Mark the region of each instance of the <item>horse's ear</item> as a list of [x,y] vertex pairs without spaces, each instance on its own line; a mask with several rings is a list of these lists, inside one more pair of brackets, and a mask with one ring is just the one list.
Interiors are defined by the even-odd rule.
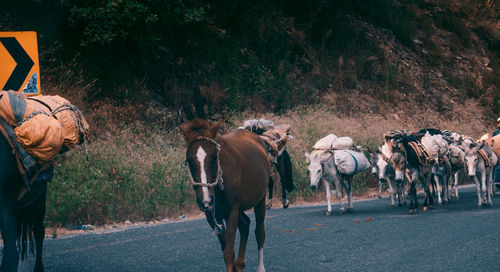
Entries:
[[190,135],[191,127],[190,123],[184,123],[182,124],[181,125],[181,130],[184,137],[187,143],[188,142],[189,144],[190,140]]
[[478,148],[478,150],[483,148],[485,144],[485,142],[483,141]]
[[471,149],[475,147],[477,144],[478,143],[473,142],[469,144],[469,148]]
[[310,154],[305,151],[303,151],[304,154],[307,160],[311,161],[311,157]]
[[213,125],[210,129],[210,131],[212,138],[215,138],[217,134],[218,130],[219,130],[222,123],[222,120],[219,120],[218,122]]

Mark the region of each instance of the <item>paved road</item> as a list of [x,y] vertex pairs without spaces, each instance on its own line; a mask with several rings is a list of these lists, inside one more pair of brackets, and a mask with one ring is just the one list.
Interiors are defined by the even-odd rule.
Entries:
[[[500,196],[495,197],[497,204],[492,208],[477,210],[475,193],[470,188],[463,188],[460,200],[425,213],[421,211],[415,215],[409,215],[406,208],[391,209],[389,199],[362,201],[354,203],[354,213],[339,215],[338,206],[334,206],[334,216],[325,217],[326,205],[310,207],[293,207],[287,210],[277,209],[269,211],[266,220],[265,262],[267,271],[459,271],[500,271]],[[45,265],[47,271],[223,271],[225,267],[218,242],[205,220],[194,220],[126,230],[121,232],[108,234],[88,234],[69,238],[47,239],[45,246]],[[251,230],[247,250],[247,271],[255,271],[257,266],[257,252],[255,238]],[[31,271],[33,263],[33,258],[21,264],[21,271]]]

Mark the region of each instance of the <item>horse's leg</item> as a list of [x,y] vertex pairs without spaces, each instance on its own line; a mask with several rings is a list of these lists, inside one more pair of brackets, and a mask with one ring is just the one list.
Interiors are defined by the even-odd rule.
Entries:
[[[11,199],[9,195],[9,199],[0,200],[0,226],[1,234],[3,241],[2,262],[0,267],[0,271],[18,271],[19,255],[16,246],[16,242],[18,235],[18,228],[16,213],[15,215],[16,210],[15,203],[15,199]],[[1,196],[3,192],[0,191]]]
[[458,171],[453,174],[451,184],[452,188],[451,191],[455,199],[459,200],[458,193]]
[[378,199],[381,199],[382,192],[382,188],[383,184],[381,180],[379,178],[378,186],[379,184],[378,191]]
[[347,188],[346,188],[348,200],[348,211],[351,212],[353,211],[352,196],[352,182],[353,176],[351,176],[347,178]]
[[257,272],[265,272],[264,262],[263,259],[264,255],[263,250],[265,238],[265,231],[264,224],[265,214],[265,210],[263,200],[256,205],[254,209],[255,215],[256,224],[255,233],[256,238],[258,247],[258,265]]
[[44,267],[42,258],[43,252],[43,245],[45,234],[45,227],[44,220],[46,212],[46,182],[45,187],[42,192],[39,198],[30,208],[34,209],[33,213],[34,219],[34,223],[33,228],[34,236],[36,247],[36,260],[34,270],[36,272],[40,272],[44,271]]
[[271,176],[269,179],[268,186],[268,203],[266,205],[266,209],[268,209],[268,210],[272,208],[273,189],[274,185],[274,181]]
[[411,171],[411,176],[408,177],[409,185],[408,192],[408,196],[410,200],[409,206],[409,210],[410,214],[412,214],[417,211],[418,203],[416,195],[416,182],[418,178],[418,173],[417,171],[413,171],[412,173]]
[[385,178],[386,181],[389,187],[390,194],[391,198],[391,205],[394,209],[395,205],[395,196],[396,192],[395,192],[391,183],[391,182],[390,178]]
[[450,199],[449,182],[449,177],[447,173],[446,173],[443,178],[443,200],[446,205],[448,203]]
[[[238,223],[239,213],[239,209],[238,205],[233,205],[229,215],[229,218],[227,222],[227,227],[224,233],[225,246],[223,255],[226,264],[227,272],[233,272],[235,259],[234,243],[235,243],[236,230]],[[265,197],[261,199],[263,209],[265,210]]]
[[326,215],[329,216],[332,214],[331,209],[332,211],[331,202],[331,192],[330,183],[323,179],[326,192],[327,202],[327,210]]
[[238,227],[240,234],[240,243],[238,252],[238,256],[236,262],[236,266],[237,270],[241,270],[242,272],[245,265],[245,251],[247,243],[249,232],[250,222],[250,218],[242,211],[240,211],[239,214],[238,223]]
[[438,202],[439,205],[442,205],[441,191],[440,180],[441,179],[439,175],[435,174],[433,175],[434,179],[434,182],[436,186],[437,190]]
[[487,191],[488,199],[488,206],[491,207],[492,207],[493,202],[492,204],[493,191],[492,191],[494,186],[492,186],[494,182],[492,179],[492,172],[488,172],[486,177],[487,179],[487,183],[488,191],[487,189],[488,193]]
[[343,195],[342,194],[342,188],[340,184],[340,178],[336,178],[338,179],[335,179],[336,193],[336,195],[338,199],[340,209],[340,213],[344,213],[345,210],[344,207],[342,200]]
[[396,182],[396,186],[398,197],[398,207],[401,207],[403,204],[404,199],[403,194],[403,183],[404,181],[400,182]]
[[486,177],[486,172],[484,169],[481,173],[481,178],[482,196],[482,204],[485,205],[487,204],[487,194]]
[[481,186],[477,177],[477,174],[473,176],[474,181],[476,185],[476,189],[478,201],[478,205],[477,203],[478,208],[480,208],[482,207],[481,190]]

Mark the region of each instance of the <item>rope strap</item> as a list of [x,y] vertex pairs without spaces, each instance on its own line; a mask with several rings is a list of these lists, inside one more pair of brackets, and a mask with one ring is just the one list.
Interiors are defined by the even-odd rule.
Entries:
[[19,127],[34,117],[39,114],[43,114],[47,116],[51,116],[50,115],[43,111],[36,111],[32,113],[25,118],[21,121],[16,124],[15,127]]

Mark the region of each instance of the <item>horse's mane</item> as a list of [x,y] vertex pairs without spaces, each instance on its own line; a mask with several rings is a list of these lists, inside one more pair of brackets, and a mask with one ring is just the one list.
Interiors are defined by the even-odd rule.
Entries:
[[214,125],[209,122],[209,121],[201,119],[195,119],[187,123],[181,124],[181,130],[188,143],[192,141],[198,137],[202,137],[215,138],[215,137],[220,126],[221,122],[219,122]]

